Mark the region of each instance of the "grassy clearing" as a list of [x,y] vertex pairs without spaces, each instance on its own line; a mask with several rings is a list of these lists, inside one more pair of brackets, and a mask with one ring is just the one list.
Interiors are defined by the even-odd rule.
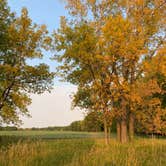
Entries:
[[109,146],[105,146],[103,139],[82,138],[80,139],[62,139],[34,141],[30,140],[31,141],[20,142],[11,145],[6,148],[1,148],[0,153],[0,166],[62,166],[166,166],[166,140],[161,139],[138,139],[131,143],[126,144],[122,145],[118,143],[113,139],[111,141]]
[[36,141],[37,140],[50,140],[61,139],[65,139],[88,138],[102,138],[104,137],[104,133],[100,132],[96,133],[97,132],[80,132],[62,131],[42,131],[38,130],[40,131],[0,131],[0,147],[9,145],[15,143],[19,142],[23,142],[27,140],[27,139],[30,140]]
[[101,137],[100,138],[104,137],[104,133],[102,132],[97,132],[99,133],[93,132],[80,132],[64,131],[44,131],[41,130],[37,131],[0,131],[0,136],[11,136],[24,137],[33,138],[50,139],[69,138],[97,138]]

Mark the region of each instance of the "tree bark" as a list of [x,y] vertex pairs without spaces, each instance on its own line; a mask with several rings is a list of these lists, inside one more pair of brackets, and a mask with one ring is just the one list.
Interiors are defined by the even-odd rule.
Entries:
[[111,127],[109,125],[108,130],[108,143],[110,143],[110,139],[111,131]]
[[130,113],[129,118],[129,137],[130,141],[132,141],[134,137],[134,118],[133,114]]
[[121,122],[121,143],[126,143],[128,141],[127,132],[127,124],[125,119],[122,119]]
[[105,144],[108,145],[108,132],[106,119],[104,119],[104,127],[105,139]]
[[118,120],[116,124],[117,134],[117,139],[120,143],[121,141],[121,126],[119,121]]

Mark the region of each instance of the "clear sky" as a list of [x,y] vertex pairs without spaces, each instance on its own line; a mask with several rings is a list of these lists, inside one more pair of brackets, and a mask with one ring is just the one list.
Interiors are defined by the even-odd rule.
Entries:
[[[59,82],[56,78],[55,80],[54,90],[50,93],[45,93],[41,95],[31,95],[32,100],[32,104],[29,106],[29,110],[32,117],[28,118],[22,117],[23,123],[22,127],[36,127],[59,126],[69,125],[72,121],[79,120],[83,118],[83,112],[76,110],[71,110],[71,98],[69,97],[75,90],[76,92],[76,87],[72,85],[65,83]],[[67,12],[65,9],[65,4],[60,0],[8,0],[8,4],[13,12],[14,10],[19,17],[22,7],[26,7],[28,10],[30,18],[37,24],[43,24],[47,25],[48,30],[51,32],[59,27],[60,16],[67,16]],[[55,61],[51,61],[50,58],[52,55],[52,53],[44,52],[44,57],[42,61],[46,63],[50,66],[51,71],[54,71],[57,64]],[[37,63],[40,61],[34,61],[31,63]]]

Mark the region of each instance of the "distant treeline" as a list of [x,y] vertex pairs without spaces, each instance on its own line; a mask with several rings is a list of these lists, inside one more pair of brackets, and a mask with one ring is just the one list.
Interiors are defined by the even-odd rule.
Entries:
[[18,130],[18,128],[14,126],[6,126],[4,127],[0,126],[0,131],[13,131]]
[[[57,131],[78,131],[95,132],[100,132],[104,131],[104,125],[102,120],[99,115],[95,112],[91,112],[87,114],[83,120],[75,121],[70,124],[71,125],[65,126],[52,126],[40,128],[36,127],[28,128],[20,128],[13,126],[8,126],[2,127],[1,125],[0,130],[2,131],[6,131],[23,130],[40,130]],[[142,126],[138,123],[136,123],[135,127],[135,131],[137,134],[138,135],[163,135],[165,134],[160,134],[153,132],[144,132],[146,131],[142,130]],[[111,131],[112,133],[116,133],[116,121],[113,121],[111,127],[110,125]]]

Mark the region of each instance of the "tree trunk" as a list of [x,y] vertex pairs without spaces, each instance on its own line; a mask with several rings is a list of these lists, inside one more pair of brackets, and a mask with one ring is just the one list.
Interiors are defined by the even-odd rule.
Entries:
[[127,134],[127,124],[125,119],[122,119],[121,122],[121,143],[126,143],[128,141]]
[[119,121],[118,120],[116,124],[117,134],[117,139],[120,143],[121,139],[121,126]]
[[108,145],[108,132],[106,119],[104,119],[104,127],[105,139],[105,144]]
[[111,131],[111,127],[109,125],[108,130],[108,143],[110,143],[110,139]]
[[130,141],[132,141],[134,137],[134,118],[133,114],[130,114],[129,117],[129,137]]

